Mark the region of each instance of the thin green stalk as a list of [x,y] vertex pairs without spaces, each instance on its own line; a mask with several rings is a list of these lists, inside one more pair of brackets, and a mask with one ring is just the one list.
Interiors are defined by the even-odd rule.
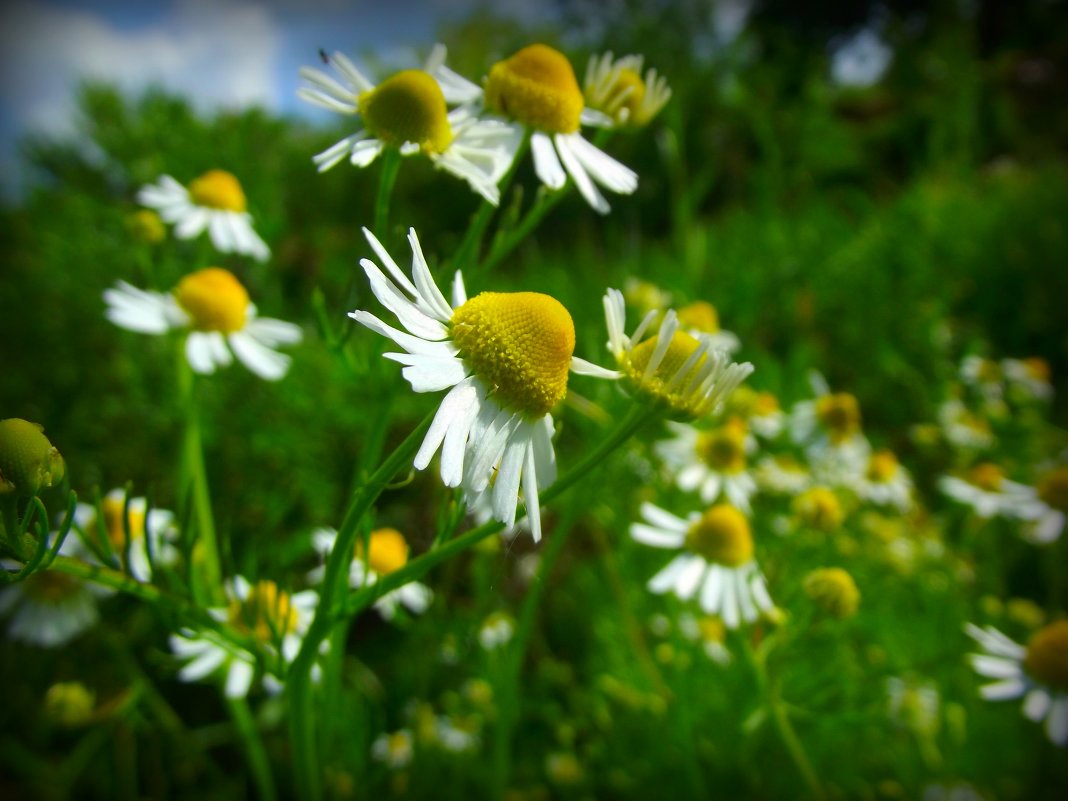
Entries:
[[230,713],[243,745],[256,788],[258,798],[264,801],[274,801],[277,796],[271,771],[269,758],[246,700],[242,698],[230,698],[228,702]]
[[314,718],[311,673],[322,642],[329,636],[337,615],[338,597],[346,585],[347,574],[361,520],[398,471],[411,460],[433,419],[433,412],[423,420],[381,465],[354,496],[339,530],[337,538],[326,563],[316,614],[290,670],[289,681],[290,705],[290,732],[293,749],[295,787],[298,797],[319,800],[322,794]]
[[375,203],[374,228],[375,235],[387,243],[389,238],[388,221],[391,197],[398,173],[402,158],[399,149],[395,147],[386,147],[383,153],[379,185]]
[[190,568],[192,573],[191,583],[195,599],[206,606],[219,598],[222,588],[222,577],[219,559],[219,548],[215,530],[203,451],[199,417],[195,389],[195,378],[185,356],[184,348],[179,348],[178,359],[178,379],[180,396],[185,418],[185,427],[183,437],[182,465],[184,472],[180,484],[183,496],[191,492],[194,509],[196,538],[194,544]]
[[568,193],[570,184],[559,190],[543,192],[536,203],[527,213],[519,224],[494,242],[489,254],[484,262],[479,265],[479,271],[488,271],[501,262],[522,241],[537,228],[547,213],[557,205]]

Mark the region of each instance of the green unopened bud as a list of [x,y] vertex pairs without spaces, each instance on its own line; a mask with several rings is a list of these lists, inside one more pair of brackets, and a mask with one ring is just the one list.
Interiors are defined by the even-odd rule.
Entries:
[[22,497],[30,497],[62,480],[65,471],[63,459],[44,434],[42,425],[16,418],[0,420],[0,495],[13,493]]
[[52,722],[61,727],[73,728],[85,725],[90,721],[95,704],[95,695],[80,682],[62,682],[52,685],[47,691],[44,701],[44,714]]
[[860,600],[860,593],[851,575],[841,568],[825,568],[813,571],[806,576],[803,583],[804,590],[817,607],[827,614],[840,619],[851,617],[856,613]]

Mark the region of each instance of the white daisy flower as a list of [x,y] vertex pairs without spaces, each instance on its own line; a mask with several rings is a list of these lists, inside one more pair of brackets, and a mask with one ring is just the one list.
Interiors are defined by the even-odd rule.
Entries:
[[713,349],[725,351],[728,355],[732,355],[740,349],[741,345],[740,339],[734,333],[721,329],[718,312],[715,306],[706,301],[696,301],[678,309],[677,314],[680,326],[691,335],[699,339],[708,339]]
[[385,764],[392,769],[398,769],[406,767],[411,763],[414,752],[414,741],[411,731],[407,729],[401,729],[395,732],[381,734],[373,741],[371,753],[374,760]]
[[[174,565],[180,555],[175,543],[178,534],[173,512],[165,509],[147,508],[147,500],[143,497],[130,498],[128,509],[129,537],[129,560],[125,568],[131,576],[141,582],[152,581],[152,564],[167,566]],[[126,491],[121,488],[114,488],[105,495],[101,503],[102,518],[98,521],[96,506],[78,502],[74,512],[74,525],[88,538],[98,538],[101,527],[105,533],[113,553],[122,563],[127,543],[125,513]]]
[[[271,581],[261,580],[254,585],[238,576],[224,584],[229,606],[207,610],[214,618],[240,634],[255,640],[272,659],[264,679],[264,687],[270,692],[278,692],[282,687],[286,668],[292,663],[300,649],[303,637],[311,624],[318,598],[317,593],[310,590],[289,595]],[[248,694],[255,676],[257,659],[254,654],[210,630],[197,631],[182,629],[179,634],[171,635],[169,642],[172,650],[181,662],[185,663],[178,673],[179,680],[190,682],[221,674],[224,678],[224,693],[229,698],[243,698]]]
[[736,629],[741,622],[752,623],[775,608],[754,557],[753,539],[748,521],[742,513],[728,504],[712,506],[702,514],[695,512],[684,520],[650,503],[642,503],[641,513],[646,523],[633,523],[629,533],[637,542],[660,548],[684,549],[684,553],[677,556],[648,582],[648,589],[656,595],[671,591],[681,600],[688,601],[696,595],[703,611],[710,615],[719,615],[729,629]]
[[822,376],[814,372],[809,377],[815,395],[814,399],[796,403],[792,409],[789,424],[792,441],[806,447],[806,453],[814,474],[823,482],[836,485],[853,483],[863,474],[868,464],[871,448],[861,431],[861,416],[857,398],[848,392],[832,393]]
[[963,450],[984,450],[992,447],[996,441],[988,422],[970,411],[961,400],[955,398],[946,401],[939,407],[938,418],[944,438],[953,446]]
[[606,371],[573,356],[575,330],[570,315],[558,301],[544,294],[529,292],[504,293],[484,292],[468,300],[461,273],[456,272],[450,305],[434,281],[413,228],[408,235],[413,254],[413,280],[408,279],[372,233],[363,232],[389,274],[389,278],[369,259],[360,260],[377,299],[396,316],[406,331],[394,329],[369,312],[357,309],[348,316],[399,345],[405,352],[384,355],[405,365],[402,373],[416,392],[448,391],[413,462],[417,470],[426,469],[437,450],[441,449],[441,478],[447,487],[461,486],[469,499],[491,487],[494,519],[514,526],[521,487],[533,540],[539,541],[542,533],[538,492],[556,480],[556,463],[552,440],[554,426],[550,410],[565,396],[569,370],[590,374]]
[[299,343],[303,335],[298,325],[271,318],[260,318],[244,287],[233,274],[223,268],[209,267],[187,275],[169,294],[138,289],[123,281],[104,293],[108,319],[119,327],[136,332],[157,335],[173,330],[188,330],[185,346],[186,356],[195,373],[209,374],[232,363],[234,354],[253,373],[267,380],[279,380],[287,373],[291,358],[276,351],[277,346]]
[[762,458],[754,467],[753,475],[758,487],[763,491],[783,495],[796,495],[809,487],[812,481],[811,473],[805,466],[790,455],[780,455]]
[[498,649],[510,641],[515,631],[515,619],[505,611],[491,613],[483,622],[478,633],[479,642],[483,649],[489,651]]
[[435,741],[446,751],[456,754],[469,753],[477,750],[480,744],[480,739],[477,731],[471,730],[468,721],[452,718],[446,715],[440,715],[435,717]]
[[965,626],[965,632],[979,643],[983,653],[970,655],[970,661],[978,675],[997,680],[980,688],[982,698],[996,701],[1023,698],[1023,714],[1035,723],[1044,722],[1047,735],[1052,742],[1062,747],[1068,746],[1068,620],[1059,620],[1035,632],[1025,648],[990,626],[980,628],[970,623]]
[[960,377],[964,384],[976,390],[987,403],[1000,404],[1004,394],[1004,388],[1002,372],[998,362],[975,355],[968,355],[962,360],[960,368]]
[[731,661],[731,655],[725,644],[727,630],[721,618],[712,615],[708,615],[697,618],[689,613],[683,613],[678,620],[679,631],[687,640],[700,643],[703,651],[710,660],[721,666],[727,666]]
[[551,190],[561,190],[570,177],[587,203],[599,213],[606,214],[611,208],[596,185],[620,194],[632,194],[639,184],[636,173],[609,156],[585,139],[580,132],[581,124],[607,126],[613,124],[610,117],[585,107],[583,95],[571,64],[563,54],[543,44],[534,44],[522,49],[509,58],[493,65],[484,83],[483,104],[489,112],[500,115],[531,131],[530,141],[535,171],[540,181]]
[[889,718],[899,725],[909,730],[925,736],[932,736],[937,733],[940,721],[941,697],[936,685],[930,681],[922,681],[914,677],[901,677],[893,676],[886,679],[886,687]]
[[704,504],[710,504],[722,495],[734,506],[747,514],[751,514],[750,499],[757,489],[756,482],[747,469],[747,431],[744,423],[738,418],[731,418],[719,426],[709,430],[700,430],[687,424],[669,422],[669,428],[676,434],[673,439],[660,442],[654,446],[655,452],[673,472],[675,482],[680,489],[689,492],[697,491]]
[[[408,560],[409,548],[404,536],[394,528],[382,528],[370,532],[368,551],[365,558],[363,540],[358,537],[349,570],[349,587],[353,589],[375,584],[380,578],[404,566]],[[422,614],[428,608],[433,596],[431,589],[420,582],[413,581],[387,593],[374,602],[374,606],[386,620],[394,620],[399,606],[403,606],[415,614]],[[313,532],[313,546],[318,554],[325,560],[333,549],[337,538],[337,530],[329,528],[321,528]],[[309,581],[320,583],[325,570],[320,567],[308,574]]]
[[942,476],[939,481],[940,490],[953,499],[972,508],[979,517],[987,519],[997,516],[1013,519],[1030,518],[1034,516],[1036,493],[1034,488],[1008,480],[998,466],[989,462],[983,462],[971,468],[966,477]]
[[[447,102],[461,102],[479,96],[480,90],[444,66],[444,48],[438,45],[424,70],[404,70],[375,85],[342,53],[334,53],[329,62],[342,82],[317,69],[302,66],[299,74],[310,85],[297,90],[301,99],[342,114],[359,117],[361,129],[312,158],[320,172],[328,170],[347,157],[354,166],[367,167],[389,148],[397,148],[402,156],[425,155],[438,167],[464,180],[490,203],[497,205],[499,201],[498,183],[511,165],[523,133],[504,121],[480,118],[470,105],[447,111]],[[429,73],[436,71],[441,74],[439,79]]]
[[[12,639],[43,648],[59,648],[94,626],[99,620],[98,599],[112,595],[114,591],[71,575],[54,570],[42,570],[0,589],[0,615],[10,614],[6,635]],[[75,534],[70,533],[60,547],[59,555],[85,560],[90,554]],[[23,565],[0,559],[0,567],[6,570],[19,570]]]
[[595,368],[590,374],[623,380],[635,393],[661,403],[677,416],[693,419],[716,413],[728,397],[754,370],[751,363],[734,364],[724,352],[714,349],[708,340],[698,340],[681,330],[676,313],[672,309],[664,314],[655,335],[643,339],[657,317],[661,316],[658,310],[650,311],[629,337],[625,333],[625,300],[620,290],[609,289],[603,299],[609,339],[607,345],[619,368],[616,372]]
[[755,390],[743,384],[732,394],[725,407],[724,414],[741,418],[755,435],[768,440],[775,439],[785,427],[785,415],[781,408],[777,397],[771,392]]
[[893,506],[902,512],[908,511],[913,506],[913,483],[908,471],[901,465],[893,452],[883,449],[871,454],[866,471],[855,479],[851,486],[860,498],[876,504]]
[[587,65],[583,87],[585,102],[588,107],[607,114],[617,126],[627,125],[636,127],[648,124],[659,112],[670,98],[672,93],[665,78],[659,75],[651,67],[642,79],[643,59],[642,55],[630,55],[615,59],[611,51],[598,56],[592,56]]
[[245,254],[264,262],[270,255],[269,248],[253,229],[245,195],[236,177],[226,171],[215,169],[207,172],[192,181],[187,189],[170,175],[162,175],[156,184],[144,185],[137,194],[138,202],[157,211],[164,222],[175,225],[174,234],[180,239],[193,239],[207,229],[213,244],[220,252]]
[[1040,479],[1037,485],[1035,502],[1022,515],[1031,522],[1024,531],[1024,538],[1035,544],[1043,545],[1056,541],[1063,533],[1068,513],[1068,466],[1062,465],[1046,472]]
[[1021,391],[1031,398],[1046,401],[1052,398],[1053,392],[1050,367],[1047,361],[1039,357],[1031,357],[1023,359],[1003,359],[1001,363],[1001,370],[1011,389]]
[[845,512],[838,497],[831,488],[816,484],[806,489],[794,497],[791,502],[791,511],[797,523],[807,528],[830,533],[840,528],[845,518]]

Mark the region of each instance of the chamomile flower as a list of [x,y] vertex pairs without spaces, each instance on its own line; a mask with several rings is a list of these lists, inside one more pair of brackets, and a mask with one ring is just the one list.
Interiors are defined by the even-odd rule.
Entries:
[[1004,391],[1003,376],[999,363],[973,354],[967,356],[962,360],[960,368],[960,377],[964,384],[976,390],[983,399],[989,403],[998,404],[1002,402]]
[[660,313],[656,310],[650,311],[629,337],[625,333],[625,302],[622,293],[615,289],[609,289],[603,299],[608,333],[608,347],[620,370],[612,374],[604,370],[596,374],[621,379],[634,393],[663,405],[674,415],[690,419],[696,419],[717,411],[725,400],[754,370],[750,363],[734,364],[726,354],[713,348],[708,340],[698,340],[681,330],[676,313],[672,309],[663,315],[656,333],[648,338],[644,337]]
[[441,478],[448,487],[463,486],[465,496],[474,497],[491,487],[494,518],[513,527],[521,488],[533,540],[541,538],[539,491],[556,480],[556,463],[552,440],[554,426],[550,411],[566,394],[569,370],[595,375],[604,370],[573,356],[575,338],[573,322],[567,310],[554,298],[535,292],[498,293],[486,291],[468,300],[461,273],[456,272],[450,305],[434,282],[413,228],[408,235],[413,254],[413,280],[408,279],[372,233],[363,231],[390,277],[369,259],[361,261],[376,298],[399,319],[406,332],[393,328],[365,310],[354,311],[348,316],[399,345],[405,352],[384,355],[405,365],[402,373],[416,392],[448,391],[413,462],[417,470],[425,469],[437,451],[441,449]]
[[232,363],[234,354],[253,373],[267,380],[280,380],[288,370],[291,358],[276,351],[276,346],[299,343],[303,335],[299,326],[279,320],[259,317],[246,289],[233,274],[223,268],[209,267],[185,276],[171,292],[166,294],[142,290],[122,281],[104,293],[108,319],[119,327],[136,332],[157,335],[173,330],[187,330],[185,349],[187,359],[195,373],[209,374]]
[[655,451],[673,472],[676,484],[684,491],[697,491],[704,504],[710,504],[722,495],[734,506],[747,514],[751,512],[750,497],[756,492],[757,484],[747,469],[747,428],[740,418],[730,418],[720,426],[707,430],[700,430],[688,424],[669,423],[669,427],[675,434],[674,438],[656,444]]
[[408,766],[412,760],[414,752],[414,741],[410,729],[401,729],[395,732],[381,734],[373,741],[371,754],[375,760],[384,764],[393,769],[398,769]]
[[611,118],[585,107],[584,98],[571,64],[563,54],[543,44],[532,44],[493,66],[484,82],[483,104],[486,110],[512,120],[519,128],[531,131],[530,142],[535,171],[540,181],[551,190],[563,189],[569,175],[588,205],[604,215],[611,209],[596,185],[620,194],[631,194],[637,189],[637,174],[583,138],[579,128],[583,124],[611,125]]
[[774,439],[782,432],[785,422],[785,415],[781,408],[777,397],[771,392],[755,390],[743,384],[728,399],[725,409],[725,414],[740,417],[755,435],[769,440]]
[[[127,572],[138,581],[147,582],[152,579],[152,563],[159,565],[173,565],[180,555],[174,543],[178,533],[173,512],[165,509],[147,509],[147,501],[143,496],[129,499],[127,515],[125,489],[117,488],[108,492],[102,500],[99,521],[97,507],[79,502],[74,511],[74,524],[86,537],[95,538],[102,529],[107,538],[111,549],[120,562],[125,560],[125,551],[128,543],[128,561],[125,565]],[[127,517],[129,538],[127,544]]]
[[845,518],[845,512],[837,495],[829,487],[817,485],[808,488],[796,496],[791,503],[791,509],[794,517],[799,524],[807,528],[829,533],[833,532],[840,528]]
[[851,574],[842,568],[833,567],[818,569],[810,572],[805,578],[802,585],[804,592],[817,608],[826,615],[840,619],[846,619],[855,615],[860,603],[861,595]]
[[515,619],[506,612],[501,611],[490,614],[483,622],[478,633],[479,642],[483,649],[489,651],[495,650],[507,644],[515,633]]
[[794,404],[789,425],[793,442],[804,445],[814,473],[820,480],[833,484],[848,483],[863,473],[870,455],[870,445],[862,433],[860,408],[855,395],[843,392],[833,393],[821,375],[814,372],[809,377],[816,398]]
[[645,126],[656,116],[670,98],[672,93],[665,78],[659,75],[651,67],[642,78],[643,59],[642,55],[629,55],[616,59],[610,51],[598,56],[592,56],[587,65],[583,87],[585,102],[588,107],[607,114],[616,126]]
[[247,200],[241,185],[235,176],[223,170],[213,169],[192,180],[187,188],[169,175],[162,175],[156,184],[144,185],[137,194],[138,202],[157,211],[164,222],[175,225],[174,234],[180,239],[193,239],[207,229],[213,244],[221,252],[249,255],[260,261],[265,261],[270,255],[269,248],[253,229],[251,216],[247,211]]
[[741,346],[740,340],[734,333],[721,329],[718,312],[715,306],[706,301],[696,301],[678,309],[677,314],[680,326],[688,333],[696,338],[709,340],[714,349],[725,351],[729,355],[734,354]]
[[758,487],[763,491],[783,495],[796,495],[809,487],[812,481],[812,476],[807,467],[793,457],[787,454],[762,458],[754,468],[753,475]]
[[[470,105],[449,111],[446,104],[471,98],[470,84],[443,66],[444,48],[438,46],[424,70],[404,70],[374,85],[344,54],[336,53],[328,60],[342,82],[317,69],[302,67],[299,74],[309,85],[298,90],[298,95],[306,101],[339,113],[359,118],[360,129],[312,158],[321,173],[347,158],[356,167],[367,167],[389,148],[397,149],[402,156],[425,155],[438,167],[466,181],[474,190],[495,206],[499,201],[498,183],[511,165],[522,137],[521,131],[503,121],[479,118]],[[446,77],[439,80],[429,73],[440,69]],[[481,92],[474,86],[475,97]]]
[[919,735],[929,737],[935,735],[939,728],[941,712],[941,696],[934,682],[913,676],[900,677],[892,676],[886,679],[887,704],[889,717],[896,724]]
[[[228,607],[208,609],[212,617],[244,636],[254,640],[270,658],[263,684],[270,691],[280,691],[286,668],[299,652],[302,640],[310,625],[318,599],[318,594],[310,590],[289,595],[273,582],[263,579],[252,585],[242,577],[238,576],[225,583]],[[193,682],[218,674],[224,676],[224,693],[229,698],[243,698],[248,694],[255,676],[257,659],[254,654],[210,630],[197,631],[184,629],[169,638],[171,649],[184,664],[178,673],[179,680]]]
[[1025,538],[1036,544],[1047,544],[1060,538],[1064,530],[1068,511],[1068,466],[1062,465],[1046,472],[1038,481],[1035,501],[1024,515],[1031,523],[1025,531]]
[[862,475],[858,476],[852,484],[852,488],[860,498],[879,505],[891,505],[903,512],[911,508],[913,501],[912,493],[913,485],[909,473],[901,464],[893,452],[883,449],[871,454],[867,468]]
[[965,476],[942,476],[939,481],[940,490],[952,499],[971,507],[980,518],[988,519],[996,516],[1017,519],[1033,516],[1035,493],[1033,488],[1007,479],[1000,467],[990,462],[982,462],[971,468]]
[[705,655],[712,661],[721,666],[727,666],[731,661],[731,655],[725,644],[727,630],[721,618],[713,615],[706,615],[698,618],[689,613],[685,613],[679,616],[678,623],[679,631],[686,639],[700,644]]
[[[394,528],[381,528],[371,532],[366,556],[362,539],[358,538],[349,570],[349,587],[353,589],[374,584],[382,577],[404,566],[408,560],[409,548],[404,536]],[[374,602],[374,606],[386,620],[393,620],[400,605],[417,615],[426,611],[433,597],[432,592],[427,586],[419,582],[412,581],[384,595]],[[320,528],[313,533],[313,545],[317,553],[325,559],[332,550],[337,538],[337,531],[329,528]],[[324,570],[320,568],[308,575],[310,580],[317,583],[322,580]]]
[[938,409],[938,418],[944,438],[953,446],[959,449],[977,451],[994,446],[995,438],[988,422],[968,409],[960,399],[952,398],[943,403]]
[[[56,648],[64,646],[81,634],[95,626],[99,619],[98,600],[113,594],[112,590],[65,573],[50,569],[36,572],[21,581],[10,584],[0,590],[0,615],[10,614],[6,635],[12,639],[43,648]],[[73,532],[63,541],[58,554],[84,560],[90,555]],[[0,559],[0,567],[11,570],[22,566]]]
[[775,608],[754,557],[753,539],[748,521],[742,513],[728,504],[713,505],[703,513],[694,512],[684,520],[646,501],[640,509],[645,522],[632,524],[630,531],[632,538],[641,543],[655,547],[685,550],[648,581],[648,589],[656,595],[671,591],[681,600],[687,601],[697,595],[702,610],[709,615],[719,615],[729,629],[736,629],[742,621],[753,624],[761,614],[769,613]]
[[1023,714],[1035,723],[1044,722],[1047,735],[1052,742],[1062,747],[1068,746],[1068,620],[1059,620],[1034,633],[1025,648],[991,626],[983,628],[968,623],[965,632],[979,643],[982,653],[970,655],[971,664],[979,675],[997,681],[979,688],[983,699],[996,701],[1023,698]]
[[1011,391],[1019,392],[1030,398],[1046,401],[1052,398],[1053,392],[1050,367],[1047,361],[1039,357],[1030,357],[1023,359],[1003,359],[1001,363],[1001,370]]

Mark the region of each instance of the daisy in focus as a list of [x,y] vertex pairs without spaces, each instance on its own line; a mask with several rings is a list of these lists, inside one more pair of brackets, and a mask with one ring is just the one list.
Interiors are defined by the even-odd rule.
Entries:
[[1052,742],[1062,747],[1068,746],[1068,621],[1060,620],[1044,627],[1033,635],[1025,648],[992,627],[981,628],[968,623],[964,631],[980,645],[982,653],[970,655],[970,662],[979,675],[996,681],[979,688],[983,698],[996,701],[1023,698],[1023,713],[1030,721],[1044,723],[1047,735]]
[[259,261],[265,261],[270,255],[269,248],[253,229],[245,194],[237,178],[227,171],[213,169],[191,181],[187,188],[169,175],[162,175],[155,184],[144,185],[137,194],[138,203],[157,211],[164,222],[174,225],[175,236],[180,239],[193,239],[207,229],[213,244],[221,252],[249,255]]
[[913,484],[909,473],[900,463],[893,452],[883,449],[871,454],[867,468],[852,484],[852,488],[860,498],[879,505],[891,505],[903,512],[909,510],[913,503]]
[[[253,585],[242,577],[238,576],[225,583],[228,607],[208,609],[213,618],[255,642],[270,657],[264,681],[265,688],[273,692],[281,689],[286,669],[299,652],[303,637],[311,623],[318,598],[317,593],[310,590],[290,595],[270,581],[262,580]],[[257,656],[211,630],[196,631],[183,629],[170,637],[171,649],[179,660],[185,663],[177,674],[180,680],[189,682],[198,681],[214,675],[222,675],[224,682],[224,692],[227,698],[242,698],[247,696],[256,674]]]
[[672,471],[678,488],[688,492],[697,491],[704,504],[710,504],[722,495],[734,506],[747,514],[751,513],[750,498],[757,490],[756,482],[747,469],[747,428],[740,418],[731,418],[719,426],[709,430],[700,430],[688,424],[669,423],[669,427],[676,435],[674,439],[657,443],[654,450]]
[[[369,536],[369,547],[365,550],[363,540],[357,537],[353,558],[350,564],[348,586],[353,589],[375,584],[380,577],[387,575],[404,566],[408,562],[409,548],[403,535],[394,528],[381,528],[371,532]],[[416,615],[426,611],[433,597],[430,589],[424,584],[413,581],[383,595],[374,602],[374,606],[386,620],[394,620],[399,606],[403,606]],[[321,528],[312,533],[313,545],[317,553],[325,560],[333,549],[337,536],[337,531],[329,528]],[[309,580],[316,583],[321,582],[324,572],[322,567],[309,574]]]
[[[299,75],[309,84],[297,91],[304,101],[344,115],[358,117],[361,128],[312,158],[320,173],[347,159],[356,167],[367,167],[388,149],[397,149],[402,156],[425,155],[438,167],[467,182],[471,188],[495,206],[499,201],[498,183],[511,165],[523,133],[503,121],[479,118],[470,104],[448,111],[446,103],[467,101],[480,94],[480,90],[444,66],[444,48],[438,44],[424,70],[404,70],[374,85],[344,54],[336,52],[328,60],[341,82],[316,68],[302,67]],[[438,79],[431,72],[444,76]]]
[[[42,570],[0,589],[0,615],[10,615],[6,635],[11,639],[42,648],[60,648],[93,627],[99,621],[98,600],[113,594],[113,590],[55,570]],[[89,557],[88,551],[75,535],[70,533],[61,545],[58,553],[63,556],[85,560]],[[22,566],[7,560],[0,560],[0,566],[7,570],[17,570]]]
[[617,372],[601,371],[596,375],[620,379],[636,394],[665,406],[673,415],[689,419],[696,419],[717,412],[729,395],[754,371],[751,363],[735,363],[723,352],[715,349],[707,339],[699,340],[681,330],[676,313],[672,309],[663,315],[655,334],[645,337],[655,320],[661,316],[658,310],[649,311],[630,336],[625,335],[625,300],[620,290],[609,289],[603,299],[608,333],[608,347],[619,368]]
[[172,330],[187,330],[185,349],[187,360],[195,373],[209,374],[232,363],[234,354],[251,372],[266,380],[279,380],[287,373],[291,358],[274,350],[279,346],[299,343],[303,335],[299,326],[279,320],[259,317],[246,289],[233,274],[223,268],[209,267],[188,275],[168,294],[138,289],[123,281],[104,293],[108,319],[119,327],[140,333],[159,335]]
[[377,300],[395,315],[405,330],[393,328],[368,311],[356,310],[348,316],[399,345],[404,351],[383,354],[405,366],[401,372],[416,393],[448,390],[414,459],[415,469],[424,470],[440,448],[440,475],[446,487],[462,486],[466,497],[473,498],[490,488],[494,519],[515,526],[521,487],[531,533],[536,543],[541,537],[539,491],[556,481],[556,461],[552,440],[554,425],[550,411],[566,395],[569,370],[596,376],[608,372],[573,356],[575,337],[571,315],[551,296],[532,292],[499,293],[486,291],[468,300],[461,273],[456,273],[449,303],[434,281],[413,228],[408,237],[413,255],[412,280],[405,275],[373,234],[363,231],[389,276],[370,260],[360,260]]
[[[101,529],[106,536],[111,549],[132,577],[142,582],[151,581],[153,565],[173,565],[179,557],[179,552],[174,543],[178,535],[173,512],[163,509],[147,509],[147,500],[143,497],[131,498],[127,507],[125,489],[115,488],[102,498],[99,517],[96,506],[78,502],[74,512],[74,524],[85,537],[96,538]],[[127,562],[126,553],[127,543],[129,548]]]
[[630,535],[636,541],[653,547],[685,550],[648,581],[648,589],[656,595],[671,591],[681,600],[687,601],[696,596],[702,610],[708,615],[719,615],[728,629],[736,629],[743,620],[751,625],[760,615],[771,613],[775,608],[754,557],[753,539],[748,521],[740,511],[727,504],[713,506],[703,513],[694,512],[684,520],[650,503],[642,503],[641,512],[645,522],[631,524]]
[[593,56],[588,63],[583,84],[585,103],[589,108],[602,112],[610,117],[615,126],[639,127],[648,124],[660,111],[670,98],[672,93],[665,78],[657,75],[655,69],[650,68],[642,78],[643,60],[642,55],[629,55],[616,59],[610,51],[598,56]]
[[972,467],[965,476],[941,476],[938,486],[945,495],[969,507],[981,518],[1003,517],[1013,519],[1033,517],[1036,497],[1034,489],[1006,478],[1000,467],[990,462],[983,462]]
[[637,189],[637,174],[606,154],[583,137],[580,131],[581,124],[611,126],[611,118],[586,107],[583,95],[571,64],[562,53],[543,44],[533,44],[520,50],[510,57],[494,65],[485,79],[482,103],[486,110],[512,121],[519,131],[528,130],[535,171],[540,181],[553,191],[562,189],[570,177],[587,203],[599,213],[606,214],[611,209],[597,185],[619,194],[631,194]]

